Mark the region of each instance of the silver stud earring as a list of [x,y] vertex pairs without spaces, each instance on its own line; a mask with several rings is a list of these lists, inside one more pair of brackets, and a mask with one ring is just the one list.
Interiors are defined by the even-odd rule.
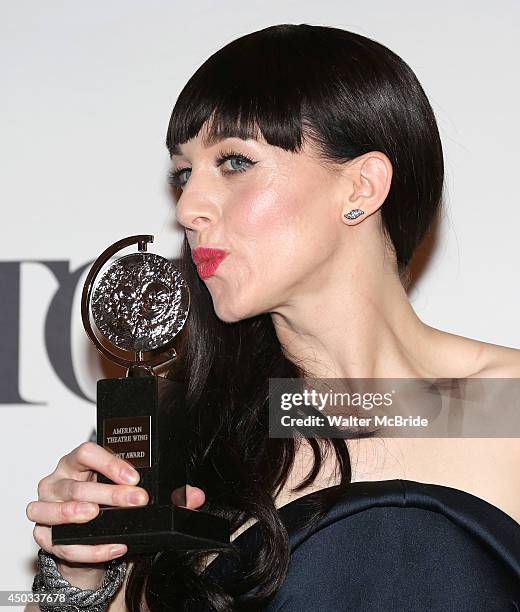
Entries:
[[353,209],[349,211],[350,212],[344,214],[344,217],[350,220],[354,220],[358,218],[360,216],[364,214],[364,211],[360,209]]

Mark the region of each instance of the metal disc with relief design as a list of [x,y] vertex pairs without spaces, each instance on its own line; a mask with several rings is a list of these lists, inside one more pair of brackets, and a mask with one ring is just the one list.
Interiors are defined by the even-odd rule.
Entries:
[[96,284],[92,294],[91,311],[93,319],[99,331],[107,340],[120,349],[137,352],[151,351],[163,347],[172,341],[182,328],[187,318],[189,307],[189,294],[187,284],[176,267],[166,259],[158,255],[145,252],[141,252],[121,257],[108,267]]

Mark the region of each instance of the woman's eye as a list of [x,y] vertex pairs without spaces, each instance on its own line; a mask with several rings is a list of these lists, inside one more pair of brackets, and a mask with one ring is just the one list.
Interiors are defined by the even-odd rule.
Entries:
[[[230,162],[230,167],[234,170],[240,171],[246,168],[243,166],[247,166],[249,162],[247,162],[241,158],[239,157],[233,157],[228,159],[227,158],[226,162]],[[234,166],[232,162],[237,163],[238,161],[238,167]]]
[[[216,162],[217,167],[229,162],[230,170],[224,169],[222,172],[227,175],[234,174],[238,172],[244,172],[251,166],[257,163],[244,155],[230,152],[221,154],[217,159]],[[191,173],[191,168],[186,167],[173,171],[168,171],[168,183],[177,188],[183,188],[187,182],[189,175],[185,180],[182,176],[186,173]]]
[[223,174],[233,174],[237,172],[245,172],[248,168],[256,163],[245,155],[232,151],[225,152],[221,152],[215,163],[219,166],[227,163],[231,170],[223,170]]
[[168,183],[174,187],[178,188],[184,186],[186,182],[182,180],[182,176],[185,172],[189,172],[192,170],[189,168],[182,168],[175,171],[168,171]]

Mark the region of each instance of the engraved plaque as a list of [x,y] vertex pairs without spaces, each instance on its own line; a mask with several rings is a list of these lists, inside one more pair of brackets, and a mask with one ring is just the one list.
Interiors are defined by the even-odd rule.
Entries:
[[138,468],[151,467],[152,458],[151,455],[151,415],[146,416],[105,418],[103,424],[103,446]]

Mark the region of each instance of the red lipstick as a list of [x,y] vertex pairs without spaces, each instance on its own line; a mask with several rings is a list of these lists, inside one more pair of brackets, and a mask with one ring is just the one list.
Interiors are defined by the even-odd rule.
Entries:
[[206,279],[213,275],[221,262],[228,254],[225,250],[215,248],[211,248],[199,246],[192,251],[192,258],[197,268],[197,272],[202,279]]

